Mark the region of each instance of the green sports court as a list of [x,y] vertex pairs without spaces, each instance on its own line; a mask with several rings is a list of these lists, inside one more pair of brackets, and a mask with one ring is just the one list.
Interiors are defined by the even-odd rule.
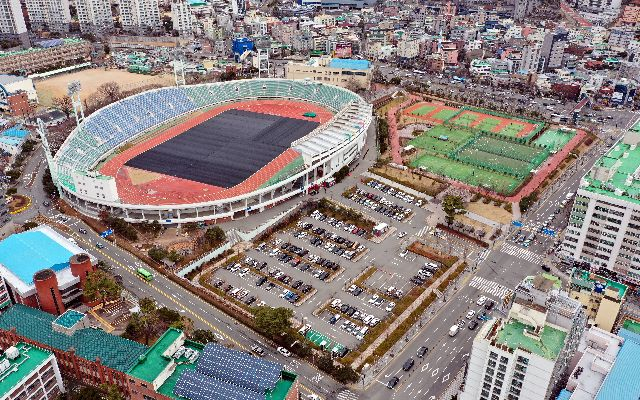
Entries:
[[422,116],[427,114],[437,109],[438,107],[434,105],[430,105],[426,104],[417,108],[412,111],[411,112],[412,115]]
[[317,346],[331,351],[338,352],[342,350],[345,347],[337,342],[336,342],[324,335],[310,328],[305,335],[306,338]]
[[576,134],[576,132],[572,130],[566,129],[550,129],[545,132],[538,138],[533,142],[536,144],[547,147],[551,151],[557,151],[564,147]]

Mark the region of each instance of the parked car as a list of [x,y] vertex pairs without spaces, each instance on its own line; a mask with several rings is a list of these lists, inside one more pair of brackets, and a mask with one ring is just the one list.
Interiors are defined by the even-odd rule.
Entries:
[[255,345],[251,347],[252,352],[261,357],[263,357],[265,354],[265,350],[260,347],[256,345]]
[[283,347],[277,347],[277,351],[281,354],[286,357],[290,357],[291,356],[291,352],[285,348]]

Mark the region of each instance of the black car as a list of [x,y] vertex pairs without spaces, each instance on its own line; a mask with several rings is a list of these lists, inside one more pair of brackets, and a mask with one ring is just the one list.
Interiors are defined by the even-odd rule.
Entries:
[[494,301],[490,300],[486,300],[488,301],[484,304],[484,308],[489,311],[493,308],[495,304]]
[[348,304],[342,304],[340,308],[340,310],[342,313],[346,313],[347,311],[350,307]]
[[324,281],[329,275],[329,273],[325,271],[326,272],[322,272],[318,277],[320,280]]
[[473,320],[469,322],[468,329],[473,330],[477,327],[478,324],[477,321]]
[[412,358],[409,358],[403,365],[402,369],[405,371],[407,371],[411,370],[414,365],[415,362],[414,361]]
[[353,295],[357,297],[358,296],[363,292],[363,289],[359,287],[358,287],[353,291]]
[[349,307],[345,313],[346,315],[351,316],[357,311],[356,308],[353,307]]
[[253,296],[250,297],[243,302],[247,305],[251,305],[254,301],[255,303],[256,298]]
[[394,377],[391,378],[387,384],[387,386],[389,389],[393,389],[398,383],[399,382],[399,378],[394,376]]
[[291,286],[292,288],[296,289],[300,287],[303,283],[301,280],[298,280],[294,282],[293,283]]
[[551,268],[549,266],[545,265],[541,265],[541,269],[544,271],[549,272],[551,271]]
[[418,349],[417,354],[417,356],[421,358],[425,356],[428,351],[428,348],[426,346],[422,346]]
[[260,286],[264,284],[267,280],[267,278],[263,276],[264,277],[262,277],[256,281],[256,286]]

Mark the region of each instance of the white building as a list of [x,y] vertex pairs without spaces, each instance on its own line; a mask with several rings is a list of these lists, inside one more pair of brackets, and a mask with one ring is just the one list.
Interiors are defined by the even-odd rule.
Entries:
[[83,32],[107,32],[113,29],[113,15],[111,9],[111,4],[109,0],[75,0],[76,7],[81,30]]
[[420,40],[406,40],[402,39],[397,43],[396,56],[407,59],[413,59],[418,57],[419,53],[419,48]]
[[37,92],[31,78],[14,75],[0,74],[0,104],[3,104],[3,99],[5,92],[10,94],[23,91],[27,93],[29,101],[38,102]]
[[539,72],[540,63],[540,59],[541,45],[539,42],[532,42],[523,47],[522,54],[522,61],[521,70],[531,73]]
[[194,28],[194,17],[192,13],[189,5],[186,0],[172,0],[171,7],[171,12],[173,25],[173,29],[177,31],[180,36],[192,36]]
[[577,0],[577,5],[579,10],[594,13],[606,12],[607,13],[616,13],[620,10],[622,2],[621,0]]
[[538,0],[515,0],[515,6],[513,14],[513,19],[518,22],[524,21],[526,17],[531,14],[533,10],[538,4]]
[[158,0],[120,0],[120,13],[121,23],[124,30],[143,33],[146,31],[158,31],[161,27],[161,21]]
[[632,282],[640,283],[640,254],[638,250],[640,243],[640,160],[640,132],[628,131],[625,135],[609,152],[599,159],[589,172],[583,177],[577,193],[562,246],[563,252],[571,258],[589,263],[593,268],[604,267],[624,276]]
[[5,350],[4,354],[0,359],[0,373],[3,378],[0,388],[0,400],[18,400],[27,399],[50,400],[58,398],[61,393],[65,392],[64,386],[56,358],[52,352],[23,342],[19,342]]
[[55,32],[68,32],[71,19],[69,4],[69,0],[26,0],[25,2],[31,26],[33,30],[41,30],[46,29]]
[[25,21],[22,12],[20,2],[19,0],[0,0],[0,37],[12,38],[18,36],[24,36],[27,32]]
[[474,339],[465,381],[464,390],[459,397],[462,400],[533,400],[548,399],[559,378],[567,368],[570,360],[574,353],[585,325],[585,320],[580,303],[571,299],[560,290],[560,279],[549,274],[525,278],[516,290],[514,300],[506,318],[497,318],[484,325]]
[[473,75],[481,77],[491,75],[492,67],[490,63],[484,60],[480,59],[475,59],[470,62],[469,72]]

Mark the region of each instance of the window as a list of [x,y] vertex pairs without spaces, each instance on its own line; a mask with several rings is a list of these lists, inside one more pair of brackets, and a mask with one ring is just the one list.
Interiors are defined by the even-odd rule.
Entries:
[[502,372],[506,372],[506,365],[502,364],[500,364],[498,368],[498,370]]
[[492,375],[494,375],[494,369],[488,368],[487,367],[486,373]]
[[483,387],[484,389],[489,390],[490,390],[491,386],[491,384],[485,383],[484,382]]
[[499,380],[495,380],[497,381],[493,384],[498,387],[502,387],[503,383],[503,381]]
[[488,397],[490,394],[488,390],[482,390],[482,396]]
[[494,367],[496,366],[496,362],[491,360],[490,361],[489,359],[488,364],[490,367]]
[[484,377],[484,381],[486,382],[490,382],[489,383],[492,381],[492,377],[489,375],[485,375]]
[[494,352],[490,352],[489,357],[490,359],[497,360],[498,354]]
[[511,387],[510,390],[510,392],[518,396],[519,396],[520,392],[520,390],[514,387]]
[[494,387],[493,392],[494,393],[499,395],[501,391],[501,389],[497,387]]
[[496,376],[497,376],[498,379],[504,380],[505,376],[505,374],[500,372],[498,372]]
[[500,360],[500,363],[506,363],[504,364],[508,363],[508,358],[503,356],[502,356]]

